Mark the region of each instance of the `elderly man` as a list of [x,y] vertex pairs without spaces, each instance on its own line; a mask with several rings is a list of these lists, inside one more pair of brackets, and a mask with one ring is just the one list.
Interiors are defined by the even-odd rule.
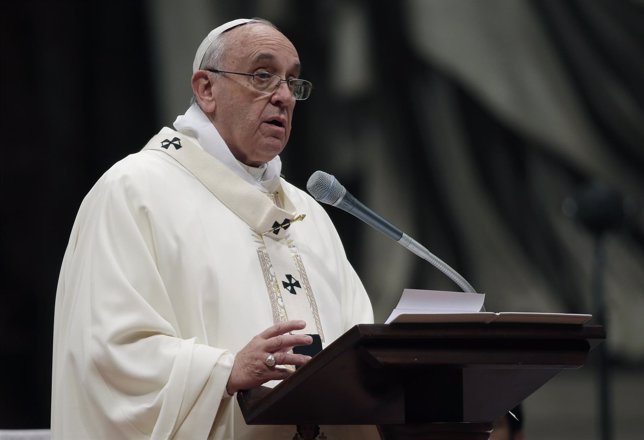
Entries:
[[[64,259],[57,292],[54,338],[52,412],[52,432],[54,439],[290,439],[295,435],[293,426],[246,426],[233,397],[237,391],[286,378],[296,366],[305,364],[310,357],[292,353],[293,346],[311,344],[310,334],[319,335],[325,346],[355,324],[372,322],[373,316],[368,296],[345,255],[338,236],[324,210],[306,194],[280,178],[280,153],[288,141],[296,101],[308,98],[312,85],[299,77],[301,68],[298,53],[290,41],[271,24],[262,20],[239,19],[214,29],[199,47],[193,65],[192,88],[196,102],[173,123],[176,130],[164,128],[141,151],[122,160],[103,175],[81,204]],[[378,438],[373,427],[321,427],[327,438]]]

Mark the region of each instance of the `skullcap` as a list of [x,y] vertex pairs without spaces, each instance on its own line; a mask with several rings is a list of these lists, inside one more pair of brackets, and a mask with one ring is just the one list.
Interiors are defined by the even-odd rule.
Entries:
[[252,22],[258,22],[258,20],[241,18],[242,19],[236,19],[223,24],[212,30],[201,43],[197,50],[193,63],[193,73],[199,70],[204,57],[208,49],[217,37],[227,31],[235,27]]

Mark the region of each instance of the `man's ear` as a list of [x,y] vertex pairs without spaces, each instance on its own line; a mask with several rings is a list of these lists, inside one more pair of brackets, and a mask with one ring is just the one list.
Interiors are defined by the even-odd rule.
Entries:
[[197,102],[203,111],[208,114],[215,112],[216,104],[215,97],[213,91],[213,86],[210,75],[205,71],[199,70],[193,74],[191,83],[194,96]]

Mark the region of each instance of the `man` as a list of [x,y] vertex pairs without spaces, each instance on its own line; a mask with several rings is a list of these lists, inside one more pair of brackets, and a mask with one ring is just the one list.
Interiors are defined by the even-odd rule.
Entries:
[[[163,128],[142,151],[123,159],[102,176],[81,205],[64,258],[57,291],[54,339],[52,406],[53,439],[293,439],[294,427],[245,425],[234,397],[236,392],[288,377],[293,366],[304,365],[310,357],[291,353],[294,346],[311,344],[310,334],[320,335],[324,347],[355,324],[373,322],[369,298],[346,257],[338,236],[324,210],[310,197],[280,178],[280,154],[289,139],[295,101],[307,99],[312,85],[299,77],[301,68],[297,50],[283,34],[266,21],[239,19],[215,28],[198,48],[193,67],[192,86],[195,102],[174,124],[176,130]],[[327,438],[377,438],[372,427],[321,427]]]

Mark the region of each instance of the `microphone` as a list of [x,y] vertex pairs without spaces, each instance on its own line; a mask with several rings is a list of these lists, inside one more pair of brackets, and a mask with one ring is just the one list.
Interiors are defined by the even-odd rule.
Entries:
[[476,293],[475,289],[457,272],[423,246],[363,204],[348,192],[333,175],[318,170],[311,175],[307,183],[307,190],[317,201],[337,207],[351,214],[392,239],[419,257],[427,261],[449,278],[465,292],[470,293]]

